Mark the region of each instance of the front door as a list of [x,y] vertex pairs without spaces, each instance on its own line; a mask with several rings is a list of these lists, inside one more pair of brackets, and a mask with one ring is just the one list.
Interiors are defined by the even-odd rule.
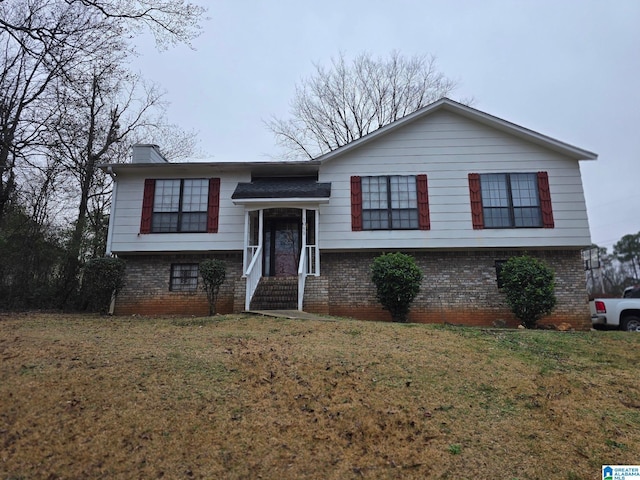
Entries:
[[297,275],[300,255],[300,223],[297,219],[285,218],[272,218],[265,226],[265,237],[264,241],[265,249],[265,262],[263,270],[265,276],[293,276]]

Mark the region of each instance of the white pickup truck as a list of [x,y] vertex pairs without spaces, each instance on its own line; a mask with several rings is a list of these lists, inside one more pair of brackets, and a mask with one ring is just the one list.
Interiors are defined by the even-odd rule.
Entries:
[[627,331],[640,332],[640,286],[630,287],[624,290],[623,298],[596,298],[590,302],[592,323],[594,327],[601,326],[609,326],[618,328]]

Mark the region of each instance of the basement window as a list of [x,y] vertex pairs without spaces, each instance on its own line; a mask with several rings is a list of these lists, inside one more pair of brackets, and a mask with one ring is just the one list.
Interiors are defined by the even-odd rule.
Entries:
[[188,292],[197,291],[198,281],[198,264],[171,264],[170,285],[170,291],[183,292]]

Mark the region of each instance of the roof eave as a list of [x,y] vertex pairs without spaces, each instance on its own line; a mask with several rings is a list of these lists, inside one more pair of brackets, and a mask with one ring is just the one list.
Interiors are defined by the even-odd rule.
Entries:
[[316,160],[310,160],[308,161],[244,161],[222,162],[196,162],[152,163],[111,163],[98,165],[99,168],[106,172],[112,172],[116,174],[120,172],[130,172],[150,170],[156,170],[169,172],[182,170],[186,168],[190,169],[196,167],[203,169],[219,170],[224,171],[239,169],[264,169],[273,166],[277,166],[277,168],[287,167],[315,167],[319,166],[320,162]]
[[331,198],[325,197],[281,197],[279,198],[244,198],[232,199],[232,202],[236,205],[248,205],[271,204],[328,204]]

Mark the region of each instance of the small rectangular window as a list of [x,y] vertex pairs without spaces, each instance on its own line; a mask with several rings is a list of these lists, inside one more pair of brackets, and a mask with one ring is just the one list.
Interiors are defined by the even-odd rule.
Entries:
[[198,281],[198,264],[171,264],[170,285],[170,291],[186,292],[189,291],[197,291]]

